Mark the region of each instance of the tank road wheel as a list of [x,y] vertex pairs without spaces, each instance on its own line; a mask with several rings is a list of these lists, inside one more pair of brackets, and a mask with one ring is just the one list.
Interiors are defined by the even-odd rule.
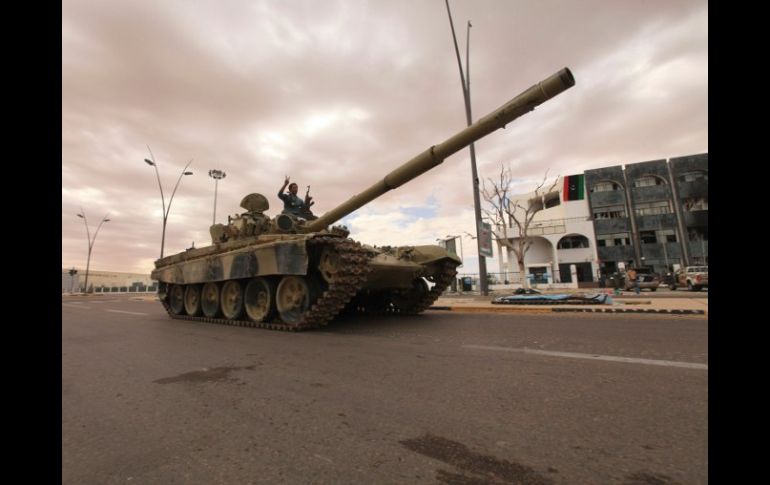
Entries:
[[276,292],[276,303],[277,309],[283,322],[292,325],[299,324],[302,320],[314,301],[316,293],[314,285],[310,284],[306,278],[298,276],[285,276],[278,285]]
[[198,316],[201,311],[201,285],[191,284],[186,287],[184,294],[184,307],[187,314],[193,316]]
[[404,312],[408,313],[415,310],[418,305],[422,302],[429,292],[428,286],[424,279],[418,278],[413,281],[411,290],[398,290],[392,293],[391,301],[398,311]]
[[256,322],[262,322],[269,321],[273,316],[275,309],[275,286],[273,282],[260,276],[249,281],[245,289],[244,300],[244,304],[246,312],[249,318]]
[[322,277],[327,283],[331,283],[339,272],[342,263],[338,253],[332,246],[326,246],[322,251],[319,260],[318,269]]
[[168,292],[169,298],[169,305],[172,312],[177,315],[180,315],[184,313],[184,296],[185,290],[184,285],[171,285]]
[[209,318],[217,318],[220,314],[220,290],[218,284],[214,282],[208,282],[202,287],[201,302],[202,311],[204,315]]
[[243,301],[243,288],[240,282],[236,280],[231,280],[224,283],[221,293],[221,306],[223,315],[228,319],[235,320],[241,317],[244,308]]

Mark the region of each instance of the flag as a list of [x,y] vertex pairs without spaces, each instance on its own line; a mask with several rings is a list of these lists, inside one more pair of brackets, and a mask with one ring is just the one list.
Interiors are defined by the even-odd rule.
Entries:
[[564,176],[563,200],[565,201],[584,200],[584,175],[580,175]]

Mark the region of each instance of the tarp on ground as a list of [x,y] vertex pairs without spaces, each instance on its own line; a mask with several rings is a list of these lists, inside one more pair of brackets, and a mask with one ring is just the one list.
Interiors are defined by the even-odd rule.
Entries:
[[551,294],[529,295],[514,295],[498,297],[492,300],[492,304],[613,304],[611,296],[604,293],[592,293],[588,294]]

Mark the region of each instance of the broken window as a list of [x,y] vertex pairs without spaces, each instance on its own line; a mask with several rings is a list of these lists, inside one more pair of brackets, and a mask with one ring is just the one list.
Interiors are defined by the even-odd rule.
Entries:
[[657,202],[640,203],[635,205],[635,213],[640,216],[648,215],[652,215],[663,214],[671,213],[670,203],[667,201],[659,201]]
[[620,246],[630,245],[630,233],[614,233],[612,234],[604,234],[596,236],[597,242],[598,247]]
[[601,192],[621,190],[622,187],[618,183],[611,181],[600,181],[592,186],[590,190],[591,193],[597,192]]
[[595,219],[602,219],[621,218],[626,217],[625,207],[622,205],[616,205],[618,206],[613,206],[597,207],[593,208],[593,215]]
[[708,241],[708,227],[697,226],[693,227],[688,227],[688,241]]
[[662,230],[656,230],[656,237],[659,242],[677,242],[676,231],[673,229],[666,229]]
[[666,185],[665,180],[660,177],[652,175],[646,175],[636,179],[633,183],[633,187],[643,187],[661,185]]
[[644,244],[650,244],[657,243],[657,238],[655,232],[656,231],[640,231],[639,234],[641,243]]
[[701,170],[690,171],[679,176],[679,182],[692,182],[700,180],[708,181],[708,176],[707,171]]
[[587,238],[579,235],[573,236],[567,236],[563,238],[559,241],[557,245],[557,249],[564,249],[585,248],[589,248],[589,242]]
[[689,212],[692,211],[708,210],[708,197],[696,197],[694,198],[687,198],[682,201],[682,206],[684,210]]
[[560,199],[559,192],[553,192],[544,196],[545,202],[545,207],[546,209],[560,205]]

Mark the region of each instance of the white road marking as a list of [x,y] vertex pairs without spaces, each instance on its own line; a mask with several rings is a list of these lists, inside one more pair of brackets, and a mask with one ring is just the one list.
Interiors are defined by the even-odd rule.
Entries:
[[63,303],[62,306],[63,306],[74,308],[89,309],[92,307],[81,305],[83,304],[74,304],[74,302],[72,303]]
[[514,348],[493,346],[473,345],[462,345],[463,348],[486,350],[514,352],[561,357],[620,362],[650,365],[654,365],[686,368],[708,370],[708,364],[646,359],[602,355],[539,350],[524,348]]
[[149,314],[145,313],[133,312],[128,311],[114,310],[110,310],[108,309],[104,311],[116,313],[130,314],[135,315],[146,316]]

